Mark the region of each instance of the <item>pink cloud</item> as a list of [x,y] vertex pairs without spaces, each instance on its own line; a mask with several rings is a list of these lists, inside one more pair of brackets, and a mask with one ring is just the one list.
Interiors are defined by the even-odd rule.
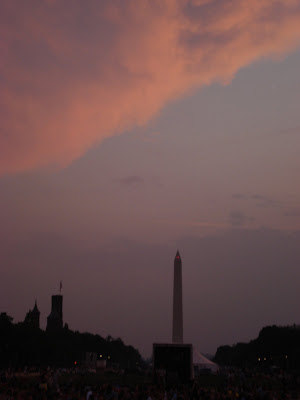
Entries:
[[298,0],[251,0],[251,6],[249,0],[191,0],[95,1],[74,0],[71,4],[65,1],[41,1],[29,0],[25,2],[11,0],[0,4],[0,116],[1,120],[0,143],[0,174],[11,173],[48,165],[65,166],[107,137],[118,134],[136,125],[143,125],[169,101],[184,94],[188,91],[216,81],[228,83],[240,68],[260,58],[282,55],[296,47],[300,40],[300,4]]

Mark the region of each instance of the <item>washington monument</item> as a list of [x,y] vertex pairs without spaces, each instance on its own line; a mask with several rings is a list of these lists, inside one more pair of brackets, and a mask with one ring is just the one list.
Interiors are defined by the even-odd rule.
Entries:
[[183,344],[183,316],[182,293],[182,263],[179,251],[177,251],[174,261],[174,275],[173,298],[173,321],[172,338],[172,342],[174,343]]

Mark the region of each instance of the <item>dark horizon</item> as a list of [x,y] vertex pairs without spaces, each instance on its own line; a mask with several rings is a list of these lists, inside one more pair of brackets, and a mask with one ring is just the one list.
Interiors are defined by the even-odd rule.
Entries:
[[[184,342],[192,343],[200,352],[214,354],[218,346],[225,344],[231,345],[239,341],[247,341],[257,336],[261,328],[267,325],[291,325],[298,322],[297,291],[297,278],[290,282],[284,297],[277,294],[285,292],[285,284],[290,276],[298,275],[298,263],[292,261],[300,258],[299,241],[300,233],[288,234],[276,231],[262,229],[258,231],[233,230],[226,234],[198,239],[187,238],[181,241],[180,247],[183,263],[183,278]],[[136,244],[128,245],[119,258],[117,253],[106,254],[103,248],[95,257],[103,262],[102,273],[106,272],[105,281],[99,290],[98,284],[101,280],[98,269],[89,264],[88,271],[94,283],[88,295],[80,295],[82,285],[89,276],[84,274],[79,285],[72,269],[68,269],[62,276],[64,301],[64,321],[69,324],[70,329],[100,334],[102,336],[122,337],[125,343],[135,345],[145,358],[150,355],[152,342],[171,342],[173,266],[174,252],[173,246],[141,246],[137,252]],[[20,300],[14,299],[14,309],[8,292],[1,292],[6,301],[2,302],[4,310],[14,317],[14,321],[22,321],[36,298],[41,312],[41,326],[44,330],[51,306],[51,295],[59,292],[59,281],[54,275],[50,281],[29,282],[24,286],[25,276],[22,276],[15,290],[20,290]],[[133,291],[131,286],[123,287],[126,275],[140,277],[139,288]],[[267,259],[263,244],[267,242],[272,251]],[[74,254],[78,271],[84,260]],[[144,265],[143,275],[148,270],[147,279],[141,279],[141,271],[138,265]],[[231,242],[243,249],[243,253],[233,251]],[[96,304],[93,301],[95,293],[104,300]],[[57,255],[55,261],[56,265],[62,265],[60,260],[62,255]],[[126,302],[117,300],[115,293],[119,293]],[[206,278],[199,288],[199,275]],[[259,272],[250,265],[261,265]],[[115,266],[105,271],[105,266],[110,264]],[[50,254],[43,249],[44,259]],[[195,295],[200,299],[199,303],[194,302]],[[195,262],[200,253],[203,259]],[[20,274],[20,270],[12,270],[12,277],[16,271]],[[209,264],[209,269],[200,267]],[[131,266],[124,269],[124,263]],[[58,289],[52,291],[51,286]],[[87,305],[87,310],[81,305]],[[109,312],[114,307],[114,313]],[[281,268],[284,261],[285,268]],[[109,325],[114,328],[109,330]]]

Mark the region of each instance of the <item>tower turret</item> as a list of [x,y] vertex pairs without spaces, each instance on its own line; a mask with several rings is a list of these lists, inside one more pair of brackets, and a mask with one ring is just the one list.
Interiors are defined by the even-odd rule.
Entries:
[[37,301],[35,299],[35,304],[33,310],[29,310],[26,315],[24,322],[25,324],[29,325],[34,328],[39,329],[40,319],[40,312],[38,309],[37,305]]
[[54,332],[61,330],[63,326],[63,314],[62,310],[63,300],[63,296],[61,295],[53,295],[52,298],[52,306],[50,315],[47,318],[47,331]]

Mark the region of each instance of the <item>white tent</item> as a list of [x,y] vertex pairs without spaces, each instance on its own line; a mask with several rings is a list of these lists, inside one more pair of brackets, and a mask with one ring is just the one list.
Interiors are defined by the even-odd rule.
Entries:
[[209,370],[214,373],[218,371],[219,370],[219,366],[215,363],[208,359],[199,352],[198,351],[194,349],[193,354],[193,364],[196,371],[207,370]]

